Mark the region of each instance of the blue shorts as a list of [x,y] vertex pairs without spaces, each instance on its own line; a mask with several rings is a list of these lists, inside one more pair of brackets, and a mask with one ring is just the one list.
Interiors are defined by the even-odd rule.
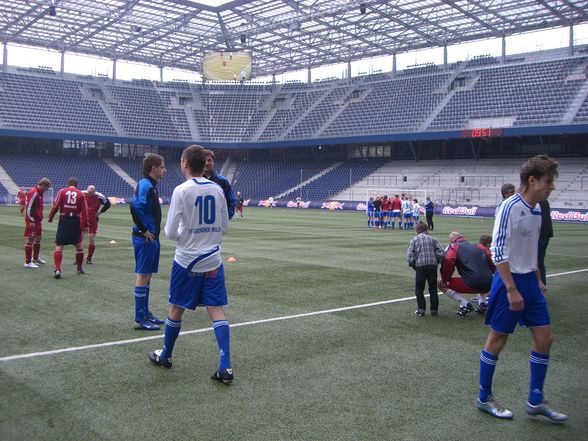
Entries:
[[551,324],[546,302],[545,297],[539,287],[538,281],[534,272],[525,274],[511,274],[519,292],[522,296],[524,300],[524,309],[521,311],[510,311],[509,304],[505,286],[498,272],[496,272],[492,284],[485,321],[494,331],[505,334],[512,334],[517,324],[531,328],[535,327],[548,326]]
[[132,241],[134,250],[136,266],[135,267],[135,273],[142,275],[150,275],[158,272],[159,259],[160,255],[160,240],[148,241],[144,238],[132,235]]
[[391,216],[394,217],[401,217],[400,212],[396,211],[392,211],[392,212]]
[[79,217],[60,216],[57,230],[55,243],[59,246],[70,245],[76,245],[82,242],[83,237],[82,234],[81,226]]
[[223,265],[212,271],[204,273],[197,273],[184,268],[174,261],[170,278],[169,297],[169,303],[176,306],[187,309],[195,310],[197,306],[225,306],[228,302],[225,284],[224,269]]
[[410,219],[412,216],[412,214],[408,213],[404,213],[403,216],[406,219]]

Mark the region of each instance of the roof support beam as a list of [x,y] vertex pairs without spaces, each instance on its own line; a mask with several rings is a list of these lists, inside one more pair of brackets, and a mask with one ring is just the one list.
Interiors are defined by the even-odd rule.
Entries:
[[[402,27],[415,33],[419,35],[429,42],[434,42],[443,47],[444,42],[435,37],[432,36],[426,33],[421,31],[417,28],[411,24],[409,24],[385,12],[383,12],[377,9],[372,9],[380,15],[387,18],[392,21],[398,24]],[[401,9],[397,8],[400,12],[404,12]]]
[[227,47],[230,51],[234,51],[234,47],[231,40],[225,24],[224,21],[221,16],[220,13],[217,13],[218,20],[224,40]]
[[[155,29],[150,30],[149,32],[164,29],[170,26],[173,26],[168,31],[161,34],[156,34],[155,36],[136,47],[135,47],[130,50],[118,55],[121,57],[134,53],[176,32],[180,29],[185,26],[195,17],[200,13],[200,9],[187,14],[185,14],[175,19],[171,20],[167,22],[161,26]],[[116,45],[124,44],[132,40],[128,39],[123,42]],[[108,49],[113,49],[116,47],[112,47]]]
[[490,30],[496,37],[500,37],[502,34],[502,32],[493,26],[489,24],[475,15],[467,11],[460,6],[453,0],[441,0],[446,4],[450,5],[450,6],[464,15],[470,19],[476,22],[486,28]]
[[[141,0],[133,0],[107,14],[98,18],[89,24],[84,26],[84,28],[94,26],[102,20],[106,20],[104,23],[94,30],[80,39],[70,44],[66,45],[65,50],[71,49],[90,39],[95,35],[101,32],[120,20],[120,18],[129,12]],[[81,28],[65,36],[59,41],[65,42],[66,38],[77,33]]]

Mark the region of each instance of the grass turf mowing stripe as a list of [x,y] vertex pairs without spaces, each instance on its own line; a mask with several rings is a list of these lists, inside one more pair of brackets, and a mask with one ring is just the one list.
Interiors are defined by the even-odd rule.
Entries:
[[[303,313],[258,320],[231,324],[230,328],[242,327],[307,317],[351,310],[371,307],[403,302],[409,300],[415,300],[414,296],[371,303],[370,303]],[[0,362],[4,362],[59,354],[63,353],[123,345],[153,340],[162,339],[163,333],[146,337],[93,344],[75,347],[65,348],[55,350],[13,355],[0,358]],[[202,333],[212,331],[213,327],[208,327],[187,331],[180,332],[180,335],[186,335]],[[588,267],[584,269],[576,270],[546,275],[547,278],[579,273],[588,271]]]

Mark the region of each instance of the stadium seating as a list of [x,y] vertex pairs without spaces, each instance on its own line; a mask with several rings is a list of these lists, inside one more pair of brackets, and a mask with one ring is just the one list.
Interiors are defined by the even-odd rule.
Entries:
[[342,80],[332,80],[313,83],[258,84],[220,83],[189,84],[184,82],[114,81],[98,77],[62,74],[47,70],[6,67],[0,74],[0,128],[78,134],[100,134],[145,140],[187,142],[260,142],[287,139],[315,139],[367,135],[468,129],[478,121],[507,118],[513,127],[561,124],[564,119],[576,125],[588,121],[588,98],[582,103],[573,100],[582,99],[588,57],[579,48],[575,55],[554,51],[508,58],[504,63],[489,55],[443,67],[429,64],[409,68],[395,73],[379,73]]
[[333,165],[332,163],[317,163],[299,162],[281,163],[259,162],[242,162],[237,165],[232,183],[234,191],[240,191],[245,198],[251,198],[266,199],[286,192],[292,188],[311,178],[325,169]]
[[39,130],[53,132],[65,132],[113,135],[117,133],[96,100],[83,95],[81,89],[82,85],[80,81],[61,79],[46,73],[44,74],[17,70],[13,72],[7,72],[0,74],[0,126],[5,128]]
[[12,155],[0,154],[0,164],[18,186],[29,188],[35,185],[41,177],[47,177],[52,181],[55,191],[66,186],[67,179],[71,177],[79,177],[79,189],[84,189],[89,185],[95,185],[97,190],[108,196],[129,197],[132,193],[133,188],[119,176],[100,159],[75,156],[56,156]]
[[[157,183],[159,197],[170,198],[175,187],[185,181],[185,177],[181,173],[178,160],[178,164],[166,164],[166,176]],[[115,162],[130,176],[136,181],[138,181],[143,178],[142,167],[142,159],[115,158]]]
[[[502,200],[500,189],[504,183],[512,183],[518,188],[519,180],[520,158],[507,158],[505,159],[483,159],[476,161],[464,159],[451,160],[403,161],[390,161],[382,165],[371,174],[335,196],[336,200],[348,200],[363,201],[369,195],[398,193],[403,192],[422,197],[421,191],[425,191],[436,202],[442,204],[462,204],[484,206],[495,206]],[[566,208],[571,207],[581,208],[586,206],[586,196],[588,188],[588,162],[572,158],[558,158],[560,165],[560,173],[556,183],[556,188],[549,197],[552,207]],[[413,190],[419,190],[418,194]]]
[[373,159],[354,159],[341,164],[333,168],[300,188],[286,194],[284,198],[291,198],[299,196],[306,200],[328,200],[345,188],[347,188],[368,175],[381,166],[383,160]]
[[585,57],[573,59],[556,60],[507,66],[494,65],[486,69],[464,70],[461,75],[473,83],[473,85],[459,89],[430,125],[431,129],[444,130],[465,128],[469,120],[509,117],[513,118],[515,126],[553,125],[559,123],[584,80],[565,81],[567,76],[586,61]]

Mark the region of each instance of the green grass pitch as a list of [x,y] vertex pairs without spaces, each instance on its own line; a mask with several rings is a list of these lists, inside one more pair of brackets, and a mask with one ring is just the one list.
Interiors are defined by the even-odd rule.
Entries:
[[[86,266],[86,276],[75,275],[73,246],[64,251],[63,280],[52,279],[52,244],[56,225],[46,223],[42,254],[49,264],[33,271],[23,269],[23,222],[16,207],[1,206],[0,211],[0,308],[2,319],[0,335],[0,440],[11,440],[339,440],[588,440],[588,331],[586,327],[588,272],[557,274],[588,268],[588,226],[557,224],[547,257],[550,312],[556,337],[546,384],[546,396],[555,407],[569,415],[569,423],[559,426],[525,416],[524,407],[528,385],[529,331],[520,327],[511,338],[496,368],[494,392],[515,414],[513,421],[499,421],[475,409],[479,354],[487,333],[482,316],[455,317],[456,304],[441,295],[439,317],[415,318],[415,299],[305,316],[300,314],[413,297],[414,274],[404,262],[407,245],[414,232],[367,229],[363,213],[246,208],[245,217],[231,222],[231,233],[225,237],[223,248],[230,305],[227,312],[232,328],[232,357],[236,380],[230,387],[209,380],[218,363],[217,346],[205,311],[186,312],[182,331],[205,330],[180,336],[174,354],[174,368],[168,370],[152,366],[146,352],[161,347],[161,334],[133,330],[133,261],[128,207],[115,207],[102,216],[94,266]],[[435,234],[445,246],[448,232],[457,229],[473,240],[492,230],[492,220],[435,217]],[[165,316],[168,280],[174,248],[172,243],[163,238],[160,271],[152,281],[151,308],[159,316]],[[11,360],[9,356],[127,341],[123,344],[111,344],[71,351]],[[232,255],[238,262],[225,262]]]

